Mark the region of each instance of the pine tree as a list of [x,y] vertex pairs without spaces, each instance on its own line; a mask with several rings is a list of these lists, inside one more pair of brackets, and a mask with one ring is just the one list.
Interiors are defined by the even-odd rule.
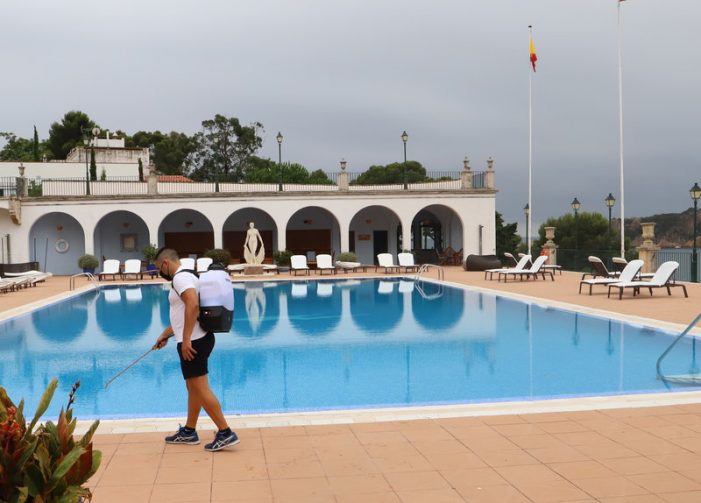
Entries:
[[96,181],[97,179],[97,169],[95,157],[95,153],[94,148],[91,148],[90,157],[90,177],[91,181]]
[[138,171],[139,181],[142,182],[144,181],[143,165],[142,160],[140,157],[138,160]]
[[35,125],[34,127],[34,133],[32,151],[33,161],[37,162],[40,160],[39,155],[39,140],[37,130]]

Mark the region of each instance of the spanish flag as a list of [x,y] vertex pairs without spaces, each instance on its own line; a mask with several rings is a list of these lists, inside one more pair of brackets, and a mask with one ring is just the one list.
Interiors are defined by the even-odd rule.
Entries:
[[530,41],[530,60],[534,73],[536,70],[536,62],[538,58],[537,57],[534,44],[533,38],[531,36]]

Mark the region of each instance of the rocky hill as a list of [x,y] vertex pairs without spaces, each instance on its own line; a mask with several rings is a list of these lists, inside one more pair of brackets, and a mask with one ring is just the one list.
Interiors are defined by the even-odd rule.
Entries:
[[[639,245],[642,241],[642,233],[641,222],[653,222],[656,224],[655,229],[655,240],[658,245],[663,248],[672,248],[677,247],[688,248],[692,247],[693,233],[693,207],[681,213],[671,213],[659,214],[646,217],[625,218],[626,236],[630,238],[633,246]],[[697,233],[701,234],[701,209],[697,217]],[[701,236],[697,236],[697,247],[701,247]],[[620,229],[620,218],[616,223],[616,227]]]

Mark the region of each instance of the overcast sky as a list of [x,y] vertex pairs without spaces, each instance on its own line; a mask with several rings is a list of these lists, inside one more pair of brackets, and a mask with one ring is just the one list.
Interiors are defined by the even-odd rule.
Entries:
[[[523,223],[522,209],[527,201],[528,111],[528,25],[532,23],[539,62],[533,80],[534,131],[533,224],[567,211],[574,195],[582,202],[582,211],[605,211],[604,199],[610,191],[619,200],[616,0],[291,0],[105,1],[4,0],[0,6],[0,53],[3,71],[0,80],[0,130],[31,138],[33,124],[45,139],[50,125],[69,110],[80,109],[106,129],[197,132],[202,120],[221,114],[264,125],[262,156],[277,159],[276,132],[284,134],[283,161],[299,162],[310,168],[336,172],[340,158],[347,159],[350,172],[403,159],[401,132],[408,132],[407,155],[435,171],[458,171],[466,154],[476,170],[484,169],[487,157],[495,158],[498,209],[508,221]],[[627,0],[623,5],[626,217],[681,211],[691,206],[688,189],[701,178],[701,29],[701,3],[697,0]]]

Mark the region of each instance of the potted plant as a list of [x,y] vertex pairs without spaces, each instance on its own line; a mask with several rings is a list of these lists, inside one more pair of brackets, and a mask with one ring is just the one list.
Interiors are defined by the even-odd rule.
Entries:
[[294,253],[288,250],[278,250],[273,253],[273,258],[276,265],[277,265],[280,272],[285,272],[289,271],[291,261],[291,257]]
[[346,262],[358,262],[357,257],[357,255],[353,252],[341,252],[336,258],[337,261]]
[[142,252],[144,259],[147,263],[146,268],[147,272],[153,277],[156,273],[156,267],[154,263],[155,257],[158,250],[155,244],[149,244],[144,247]]
[[213,263],[218,263],[225,267],[229,265],[231,261],[231,255],[229,251],[225,249],[213,249],[209,250],[205,253],[205,257],[211,258],[213,261]]
[[95,269],[98,267],[99,263],[97,259],[94,255],[86,254],[79,257],[78,262],[78,266],[82,269],[84,273],[88,273],[93,274],[95,273]]

